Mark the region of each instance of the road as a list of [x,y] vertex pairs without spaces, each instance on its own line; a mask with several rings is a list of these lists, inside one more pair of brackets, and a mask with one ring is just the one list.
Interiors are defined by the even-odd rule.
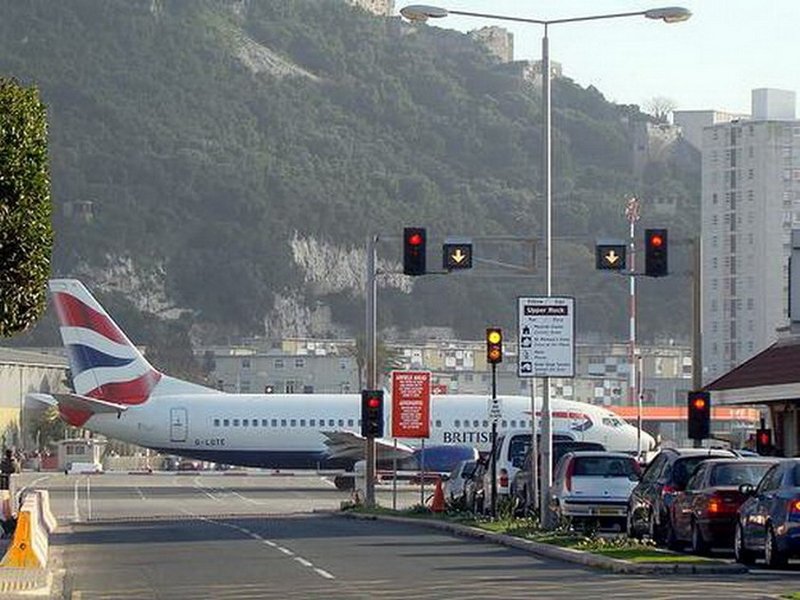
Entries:
[[215,475],[123,476],[106,475],[92,477],[52,476],[37,482],[35,486],[51,488],[54,507],[62,525],[52,542],[65,574],[60,583],[65,598],[354,598],[532,598],[760,598],[800,588],[800,570],[776,573],[765,571],[743,576],[712,576],[648,577],[615,575],[537,557],[515,550],[435,532],[422,527],[375,521],[357,521],[309,511],[313,508],[336,508],[345,495],[317,477],[232,477]]

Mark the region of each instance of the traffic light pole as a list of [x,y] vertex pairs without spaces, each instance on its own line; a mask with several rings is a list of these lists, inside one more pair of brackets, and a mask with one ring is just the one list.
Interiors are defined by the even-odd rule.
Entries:
[[[496,442],[497,422],[496,418],[493,418],[491,428],[491,477],[491,515],[496,517],[497,499],[496,461]],[[492,363],[492,393],[491,397],[493,406],[496,401],[497,396],[496,391],[496,364]]]
[[[367,239],[366,303],[366,389],[374,390],[377,383],[376,352],[377,290],[376,267],[376,249],[378,238],[377,234],[370,234]],[[365,505],[370,508],[375,506],[375,436],[367,436],[365,441],[366,473]]]

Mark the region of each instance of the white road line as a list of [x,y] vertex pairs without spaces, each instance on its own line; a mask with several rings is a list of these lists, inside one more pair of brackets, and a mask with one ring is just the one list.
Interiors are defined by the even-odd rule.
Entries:
[[274,542],[270,540],[263,540],[265,544],[273,548],[276,548],[277,546],[278,545]]
[[336,578],[333,575],[326,571],[322,569],[316,567],[312,569],[319,575],[327,579],[331,579],[332,580]]
[[284,547],[280,546],[276,546],[276,549],[281,552],[288,556],[294,556],[294,553],[290,550]]
[[244,501],[248,502],[252,504],[258,504],[258,505],[262,504],[262,502],[249,498],[248,498],[243,495],[239,493],[234,491],[233,494]]
[[299,556],[294,556],[294,560],[306,567],[313,567],[313,564],[309,561]]
[[200,483],[196,480],[195,481],[195,487],[201,492],[211,499],[217,502],[221,502],[221,499],[215,496],[202,487],[201,487]]
[[147,499],[140,488],[137,486],[135,488],[140,498],[144,501],[148,500]]
[[336,488],[336,484],[327,477],[323,477],[322,476],[321,481],[327,484],[331,487]]

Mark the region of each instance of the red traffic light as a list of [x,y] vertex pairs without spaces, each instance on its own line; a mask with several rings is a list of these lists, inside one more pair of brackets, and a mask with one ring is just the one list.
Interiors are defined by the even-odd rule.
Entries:
[[375,397],[370,397],[368,400],[368,404],[369,408],[375,409],[380,407],[381,405],[381,401],[379,398]]
[[663,238],[660,234],[655,234],[651,236],[650,240],[650,244],[655,247],[658,248],[662,246],[663,244]]
[[766,445],[770,444],[770,434],[767,432],[761,432],[759,436],[759,442],[764,445]]
[[417,232],[413,232],[408,238],[408,243],[413,246],[418,246],[423,243],[423,236]]
[[704,398],[700,397],[693,399],[693,405],[696,410],[701,410],[705,408],[706,404],[706,402]]

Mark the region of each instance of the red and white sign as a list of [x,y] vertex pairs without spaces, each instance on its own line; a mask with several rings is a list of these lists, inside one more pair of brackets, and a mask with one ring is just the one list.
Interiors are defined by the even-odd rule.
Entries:
[[428,438],[430,434],[429,422],[430,418],[431,372],[426,371],[392,371],[392,437],[403,438]]

